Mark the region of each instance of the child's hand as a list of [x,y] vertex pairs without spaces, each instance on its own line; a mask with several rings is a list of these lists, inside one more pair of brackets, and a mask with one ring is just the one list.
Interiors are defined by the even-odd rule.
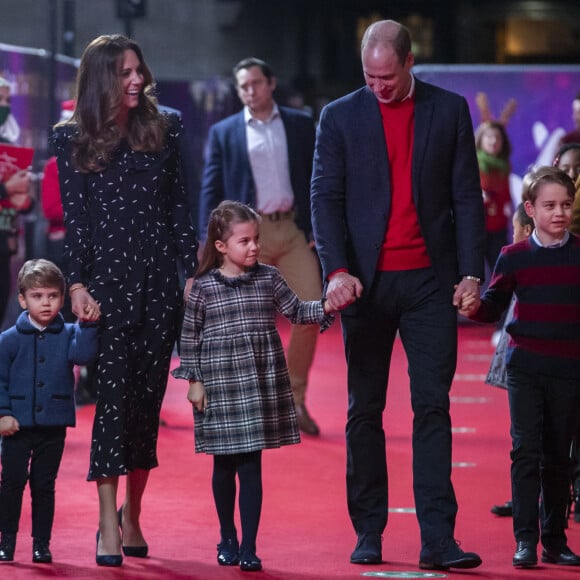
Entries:
[[0,436],[10,436],[19,431],[19,424],[17,420],[11,416],[4,416],[0,418]]
[[84,307],[84,311],[85,315],[83,320],[87,322],[95,322],[99,320],[101,315],[99,303],[95,302],[93,303],[87,303]]
[[471,314],[475,313],[479,307],[480,303],[480,299],[479,295],[473,292],[465,292],[461,294],[460,300],[458,306],[459,313],[467,317]]
[[203,412],[207,407],[207,397],[203,383],[200,381],[190,381],[187,396],[188,401],[192,404],[194,408],[201,412]]
[[72,292],[69,292],[71,300],[71,308],[74,315],[82,322],[94,322],[99,320],[101,314],[99,305],[92,297],[86,288],[81,285],[81,287],[76,289]]

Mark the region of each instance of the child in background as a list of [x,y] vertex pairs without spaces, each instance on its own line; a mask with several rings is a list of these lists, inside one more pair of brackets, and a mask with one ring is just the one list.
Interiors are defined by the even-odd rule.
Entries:
[[[580,558],[568,547],[565,531],[567,524],[566,513],[569,499],[570,481],[569,447],[575,431],[580,401],[580,271],[580,238],[569,233],[575,189],[568,175],[555,167],[542,167],[525,175],[522,198],[527,214],[534,219],[534,231],[527,240],[503,248],[493,273],[490,284],[482,297],[462,297],[461,314],[482,322],[496,322],[508,306],[514,293],[517,301],[512,319],[505,329],[510,335],[506,356],[508,393],[512,435],[511,468],[514,534],[517,545],[512,564],[520,569],[537,565],[537,543],[542,542],[542,562],[570,566],[580,566]],[[539,503],[542,492],[541,518]]]
[[511,145],[504,125],[497,121],[485,121],[478,128],[475,135],[477,153],[484,204],[486,237],[485,244],[485,260],[492,271],[502,247],[508,244],[508,227],[512,209],[509,179],[511,168],[510,162],[511,150]]
[[[512,298],[502,331],[486,377],[485,383],[505,389],[507,389],[507,374],[505,357],[509,339],[509,335],[506,331],[506,325],[510,322],[513,317],[513,312],[515,305],[515,298]],[[512,219],[513,231],[513,244],[526,240],[532,233],[534,226],[533,220],[527,214],[523,203],[520,203],[516,209]],[[500,505],[493,505],[490,512],[502,517],[512,517],[512,503],[511,499]]]
[[[39,259],[25,262],[18,275],[18,300],[24,310],[13,327],[0,334],[0,433],[2,437],[1,454],[2,470],[0,484],[0,561],[13,561],[24,489],[29,478],[32,510],[33,563],[52,563],[52,555],[49,548],[55,509],[55,483],[65,444],[66,426],[75,426],[75,413],[73,365],[90,363],[96,357],[98,348],[97,325],[92,322],[80,324],[65,323],[60,311],[64,302],[65,280],[59,268],[50,261]],[[96,307],[86,316],[96,323],[101,313]]]
[[569,230],[577,235],[580,235],[580,196],[578,192],[580,191],[580,143],[569,143],[561,147],[556,154],[553,165],[561,169],[568,174],[575,183],[576,189],[576,194],[573,209],[573,215],[571,224]]
[[[261,560],[256,556],[256,540],[262,503],[261,454],[264,449],[299,443],[300,439],[282,343],[276,327],[277,311],[296,324],[320,324],[323,331],[334,321],[325,301],[301,302],[289,287],[276,268],[259,263],[259,215],[240,202],[224,201],[210,215],[207,238],[198,272],[187,303],[181,335],[181,365],[171,373],[175,377],[189,380],[190,384],[187,397],[194,409],[196,451],[214,455],[212,488],[220,526],[221,540],[218,546],[217,564],[228,566],[240,564],[242,571],[262,570]],[[243,540],[239,545],[234,520],[237,473],[240,487],[239,501]]]
[[580,143],[570,143],[560,147],[554,159],[553,165],[564,171],[575,183],[580,175]]

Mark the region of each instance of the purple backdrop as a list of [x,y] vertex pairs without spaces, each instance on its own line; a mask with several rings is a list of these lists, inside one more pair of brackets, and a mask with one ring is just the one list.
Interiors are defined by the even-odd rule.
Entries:
[[504,66],[474,65],[421,65],[412,69],[418,78],[461,94],[467,99],[475,128],[481,120],[475,97],[480,91],[487,94],[492,114],[498,117],[506,103],[512,98],[516,99],[517,107],[507,126],[508,134],[512,143],[513,154],[511,159],[514,172],[521,177],[532,163],[551,164],[555,145],[560,135],[572,129],[571,104],[573,99],[580,91],[580,66],[564,66],[510,65]]

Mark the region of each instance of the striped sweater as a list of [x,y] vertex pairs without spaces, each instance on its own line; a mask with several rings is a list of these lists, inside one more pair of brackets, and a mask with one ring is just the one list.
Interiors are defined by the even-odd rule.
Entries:
[[470,318],[483,322],[496,322],[509,305],[513,293],[517,299],[513,318],[506,328],[510,336],[505,361],[530,372],[580,380],[580,237],[571,234],[568,242],[561,247],[545,248],[538,245],[531,237],[524,241],[503,248],[494,271],[488,288],[482,297],[481,307]]

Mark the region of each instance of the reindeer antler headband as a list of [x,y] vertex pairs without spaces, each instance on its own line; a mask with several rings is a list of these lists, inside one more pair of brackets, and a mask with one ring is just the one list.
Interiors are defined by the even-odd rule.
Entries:
[[[481,122],[485,122],[494,121],[493,115],[489,103],[487,95],[483,91],[476,94],[476,103],[480,112]],[[512,97],[504,106],[499,117],[495,121],[505,126],[507,125],[514,112],[517,107],[517,101]]]

